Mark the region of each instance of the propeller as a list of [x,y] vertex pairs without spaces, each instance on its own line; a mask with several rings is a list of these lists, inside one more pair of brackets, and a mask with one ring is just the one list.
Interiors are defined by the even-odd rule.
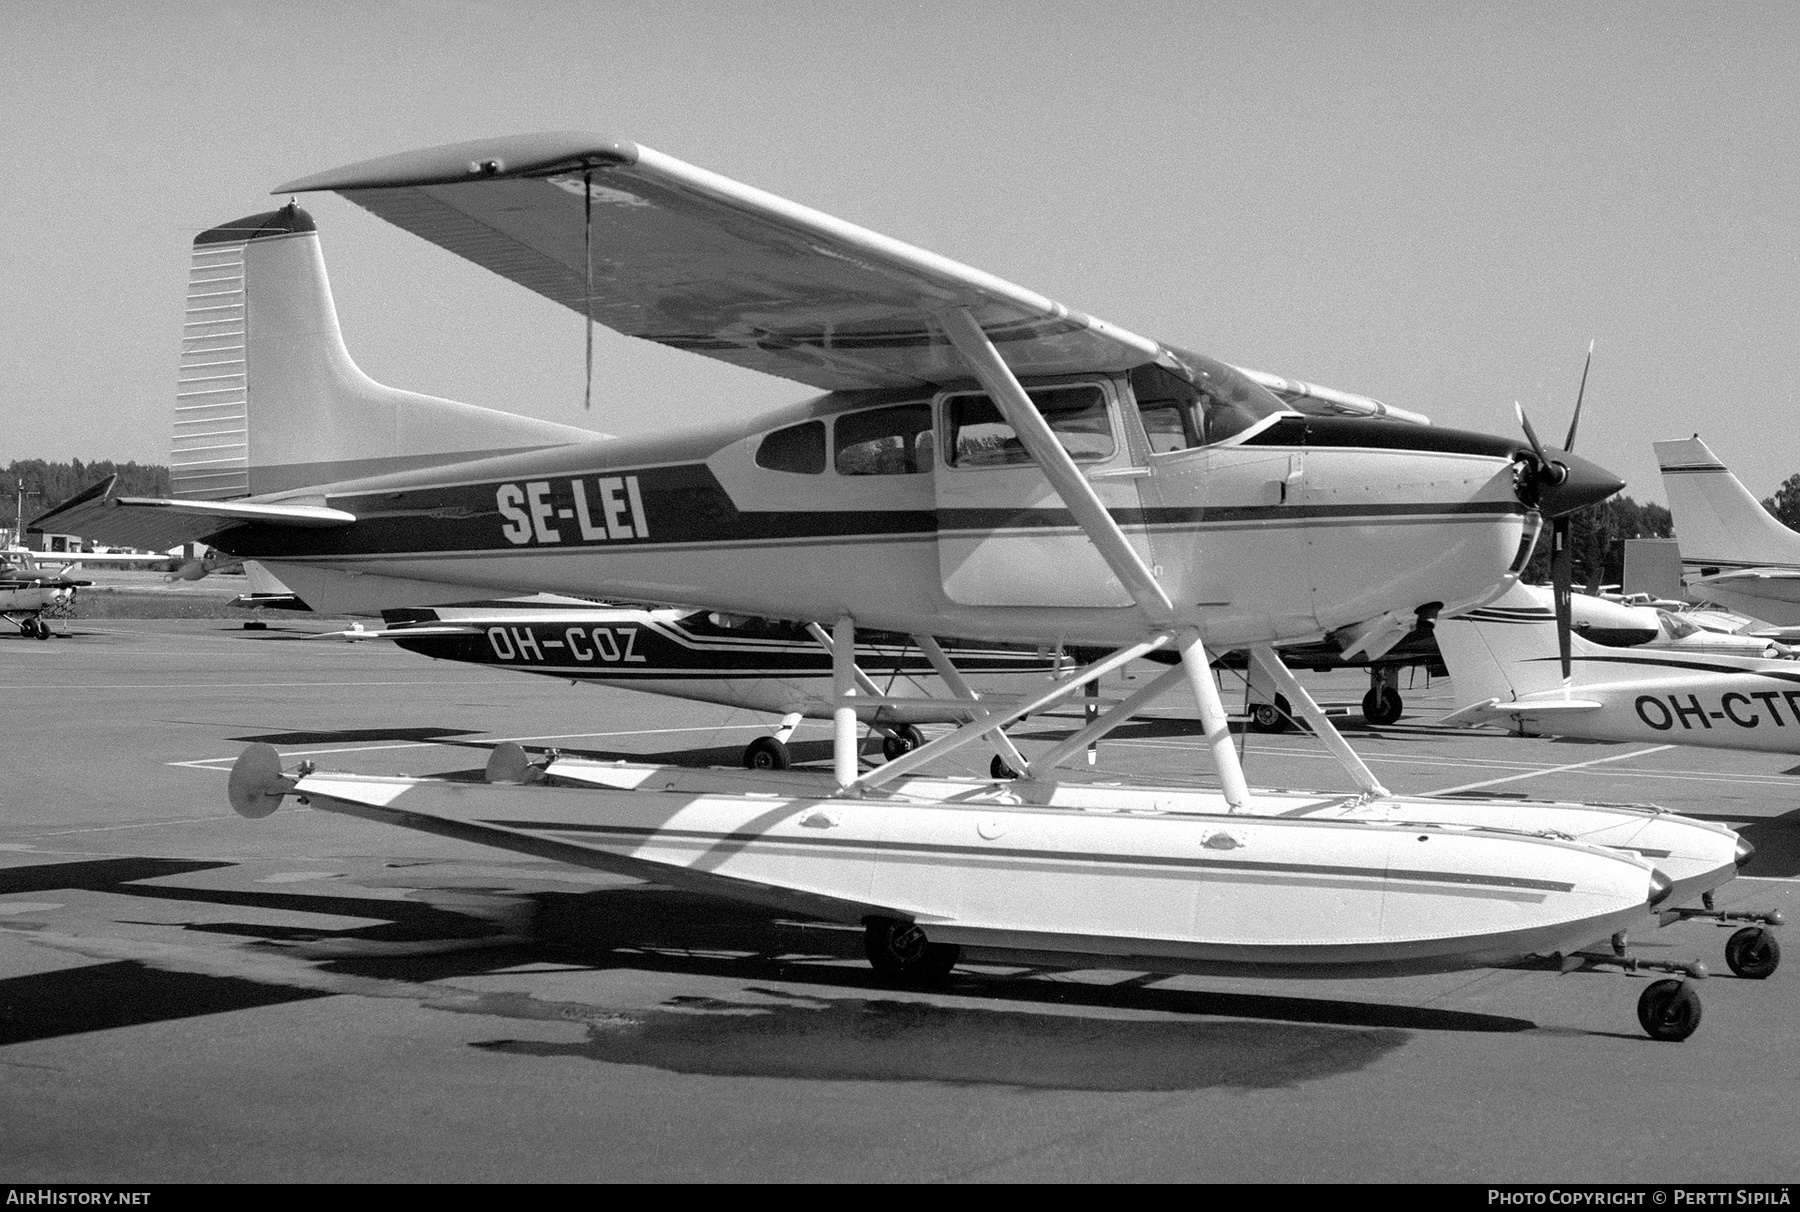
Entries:
[[[1577,509],[1606,498],[1623,485],[1619,483],[1597,496],[1574,503],[1574,499],[1589,494],[1556,490],[1571,487],[1571,479],[1582,479],[1573,473],[1570,465],[1585,466],[1572,455],[1594,349],[1592,340],[1584,366],[1569,430],[1562,451],[1566,457],[1564,461],[1551,460],[1519,402],[1515,401],[1515,413],[1537,460],[1534,474],[1540,510],[1552,521],[1551,573],[1561,675],[1566,687],[1572,680],[1572,601],[1573,570],[1570,540],[1570,520]],[[1597,490],[1600,484],[1588,486]]]

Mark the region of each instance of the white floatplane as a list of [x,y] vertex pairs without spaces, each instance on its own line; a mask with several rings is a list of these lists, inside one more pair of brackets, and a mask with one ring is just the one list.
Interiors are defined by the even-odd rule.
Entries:
[[[231,556],[261,560],[317,610],[355,612],[463,601],[479,593],[555,592],[831,623],[834,778],[817,793],[459,784],[284,771],[272,749],[247,750],[231,780],[234,806],[259,816],[289,793],[337,811],[865,924],[875,965],[896,976],[940,975],[959,953],[1135,962],[1156,970],[1376,974],[1514,964],[1701,969],[1632,959],[1624,941],[1678,886],[1659,866],[1683,847],[1599,845],[1516,825],[1522,805],[1457,805],[1475,824],[1432,818],[1431,802],[1389,795],[1276,657],[1272,644],[1337,633],[1364,651],[1492,598],[1526,562],[1540,526],[1622,486],[1601,468],[1530,442],[1407,422],[1373,402],[1261,375],[1126,331],[976,270],[626,142],[563,134],[484,140],[370,161],[296,182],[278,192],[326,189],[615,330],[823,388],[829,394],[780,413],[675,439],[623,439],[382,387],[357,371],[340,338],[313,221],[294,205],[207,231],[196,239],[184,340],[174,499],[119,498],[104,484],[37,520],[62,531],[158,546],[198,539]],[[924,764],[1076,694],[1102,675],[1165,648],[1180,662],[1046,754],[1007,757],[1024,781],[1052,785],[1051,769],[1176,684],[1193,692],[1220,789],[1169,808],[1140,806],[1122,791],[1091,808],[1005,799],[1019,783],[895,798]],[[855,730],[866,696],[853,659],[856,626],[902,632],[930,652],[933,635],[1114,649],[1037,696],[1000,708],[968,696],[974,719],[878,768],[859,769]],[[1207,653],[1244,648],[1349,771],[1364,815],[1286,815],[1245,785]],[[1656,1038],[1682,1039],[1698,1025],[1699,1001],[1685,979],[1653,982],[1639,1001],[1640,1021]],[[1736,839],[1698,823],[1642,813],[1629,826],[1689,829],[1696,887],[1729,876]]]

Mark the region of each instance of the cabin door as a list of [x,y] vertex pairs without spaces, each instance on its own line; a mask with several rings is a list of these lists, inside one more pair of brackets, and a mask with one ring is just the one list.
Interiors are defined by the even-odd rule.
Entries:
[[[1040,607],[1127,607],[1133,602],[990,398],[981,391],[944,392],[935,400],[939,452],[935,480],[940,572],[945,596],[962,605]],[[1098,379],[1028,387],[1028,394],[1146,562],[1151,561],[1142,530],[1138,480],[1146,469],[1133,456],[1119,416],[1120,401],[1114,381]]]

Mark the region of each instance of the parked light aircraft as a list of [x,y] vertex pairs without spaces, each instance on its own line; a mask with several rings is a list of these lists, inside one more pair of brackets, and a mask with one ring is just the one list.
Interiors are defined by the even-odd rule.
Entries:
[[47,641],[52,633],[49,620],[66,616],[72,611],[79,587],[91,585],[91,581],[70,579],[69,574],[79,569],[79,564],[67,564],[56,572],[47,574],[35,567],[23,567],[0,560],[0,618],[18,627],[23,636]]
[[[576,134],[487,140],[371,161],[293,183],[292,191],[327,189],[616,330],[827,389],[827,396],[760,419],[673,439],[621,439],[384,388],[357,371],[339,337],[313,222],[293,205],[201,234],[190,279],[174,500],[116,498],[106,485],[39,519],[75,533],[198,538],[234,556],[264,560],[314,608],[332,611],[450,603],[480,592],[559,591],[832,623],[834,782],[815,794],[743,793],[762,772],[664,774],[656,792],[286,774],[272,749],[252,747],[233,772],[233,806],[255,817],[294,793],[321,807],[864,924],[871,961],[887,973],[925,978],[947,971],[961,949],[1058,963],[1131,960],[1156,969],[1372,975],[1505,964],[1695,969],[1626,956],[1622,933],[1670,897],[1700,894],[1731,877],[1739,850],[1729,830],[1656,812],[1568,805],[1553,836],[1539,804],[1452,804],[1388,794],[1269,647],[1341,630],[1372,651],[1439,615],[1485,602],[1524,564],[1539,526],[1621,486],[1593,464],[1520,440],[1318,411],[1348,406],[1115,327],[985,274],[637,146]],[[1116,646],[1116,651],[1026,701],[992,710],[882,767],[858,771],[855,730],[861,695],[852,653],[858,624],[914,636]],[[1350,772],[1360,796],[1251,796],[1234,752],[1207,652],[1244,646]],[[1082,806],[1057,798],[1049,770],[1181,680],[1194,694],[1221,790],[1115,789]],[[1078,693],[1093,679],[1164,647],[1182,660],[1088,727],[1017,769],[1025,782],[946,784],[907,799],[920,766]],[[1698,1025],[1698,999],[1682,980],[1648,986],[1638,1016],[1653,1037],[1682,1038]],[[1013,787],[1049,788],[1039,804]]]
[[1605,646],[1575,636],[1570,679],[1560,677],[1554,617],[1546,590],[1520,585],[1490,605],[1438,624],[1438,642],[1463,706],[1445,718],[1446,724],[1514,720],[1533,731],[1603,740],[1634,741],[1800,753],[1800,664],[1789,647],[1769,639],[1704,631],[1661,611],[1639,608],[1662,625],[1649,641],[1629,647]]
[[1675,524],[1687,589],[1696,598],[1713,601],[1781,627],[1800,626],[1800,535],[1775,519],[1696,435],[1688,440],[1653,442]]
[[[744,765],[756,769],[788,769],[793,760],[787,743],[803,718],[833,718],[832,637],[818,626],[692,610],[612,607],[555,595],[538,595],[533,599],[384,611],[385,626],[320,634],[353,641],[392,640],[398,647],[432,658],[480,664],[588,684],[649,692],[771,713],[782,718],[773,735],[754,739],[744,750]],[[1055,675],[1073,666],[1059,654],[1025,646],[938,641],[949,663],[935,667],[929,654],[903,634],[859,630],[855,644],[860,691],[856,718],[883,737],[882,751],[889,760],[924,743],[920,723],[963,723],[977,716],[969,697],[958,697],[954,685],[992,709],[1044,688]]]

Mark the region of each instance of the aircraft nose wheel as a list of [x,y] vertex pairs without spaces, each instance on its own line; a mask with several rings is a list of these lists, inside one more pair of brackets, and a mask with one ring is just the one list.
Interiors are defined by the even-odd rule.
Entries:
[[1645,989],[1639,1000],[1637,1010],[1639,1022],[1650,1037],[1659,1041],[1678,1042],[1690,1037],[1700,1025],[1703,1010],[1698,995],[1685,980],[1666,979],[1654,982]]
[[944,983],[960,956],[960,947],[930,942],[923,930],[914,923],[885,918],[869,918],[865,928],[865,952],[875,972],[885,980],[906,985],[935,985]]
[[1725,950],[1726,962],[1731,971],[1741,978],[1759,980],[1767,978],[1777,970],[1780,960],[1780,946],[1773,932],[1762,927],[1746,927],[1735,932],[1728,941]]
[[755,738],[746,748],[743,757],[743,764],[746,768],[756,770],[785,770],[791,767],[791,752],[786,744],[771,735]]
[[1384,726],[1394,724],[1402,715],[1403,701],[1399,691],[1389,686],[1382,686],[1368,691],[1361,702],[1366,723],[1373,726]]
[[885,758],[889,761],[893,761],[904,754],[920,747],[926,742],[920,729],[916,725],[908,724],[895,729],[893,734],[883,738],[882,751]]

